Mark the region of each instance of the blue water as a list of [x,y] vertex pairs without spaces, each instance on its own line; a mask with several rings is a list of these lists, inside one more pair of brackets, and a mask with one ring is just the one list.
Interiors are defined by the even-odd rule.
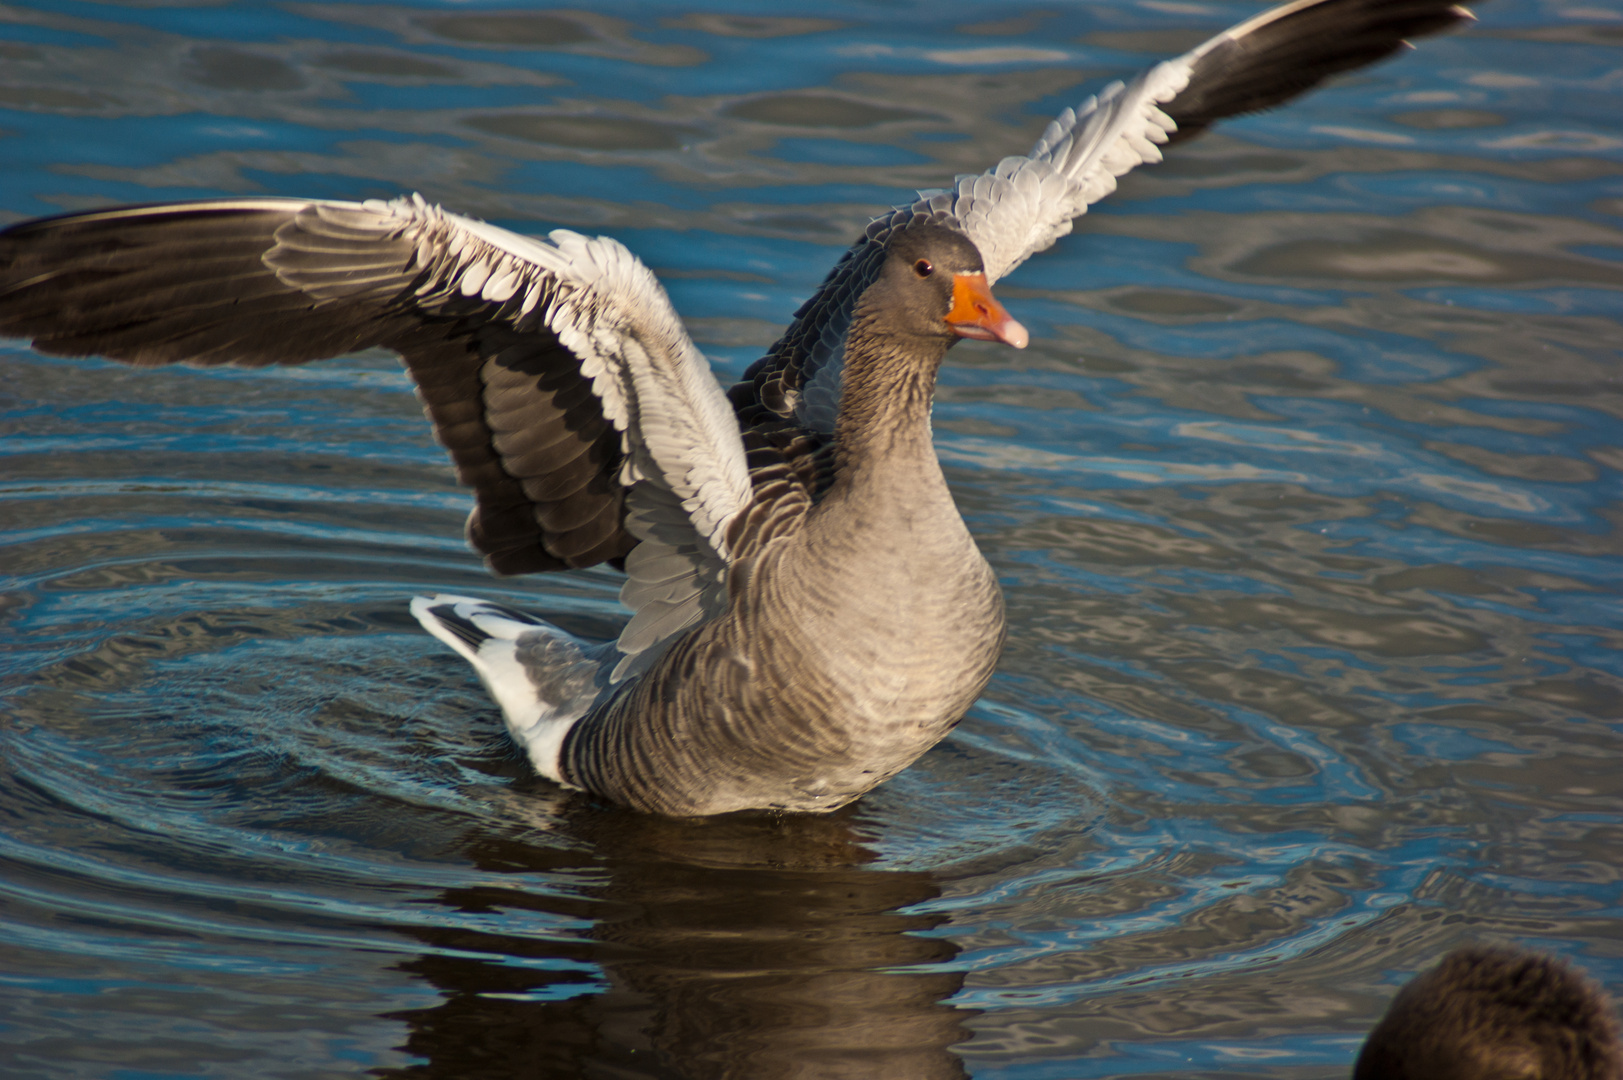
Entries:
[[[998,290],[1034,337],[1025,353],[970,342],[954,350],[938,395],[936,438],[958,500],[1009,597],[1010,645],[988,693],[949,739],[894,781],[833,817],[669,822],[617,811],[529,776],[468,668],[414,626],[404,602],[417,591],[473,592],[520,604],[581,633],[611,636],[621,619],[612,572],[495,581],[460,542],[467,504],[392,358],[364,355],[299,370],[133,370],[0,345],[0,1066],[5,1077],[949,1077],[1341,1077],[1396,986],[1455,945],[1486,938],[1553,950],[1623,991],[1623,513],[1623,4],[1484,3],[1479,24],[1274,112],[1229,123],[1139,174]],[[548,13],[454,5],[21,2],[0,20],[0,222],[112,203],[244,193],[364,198],[411,192],[524,232],[563,227],[616,234],[658,271],[724,382],[755,358],[872,212],[1027,146],[1052,113],[1255,9],[1247,4],[832,2],[791,20],[776,5],[619,3]]]

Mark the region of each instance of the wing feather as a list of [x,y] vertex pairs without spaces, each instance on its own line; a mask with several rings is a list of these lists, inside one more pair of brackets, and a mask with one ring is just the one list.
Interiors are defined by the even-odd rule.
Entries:
[[1118,178],[1139,165],[1160,162],[1163,144],[1191,137],[1223,117],[1273,107],[1321,83],[1334,74],[1373,63],[1402,48],[1406,39],[1444,30],[1472,17],[1450,0],[1296,0],[1242,22],[1179,57],[1157,64],[1127,83],[1116,83],[1054,119],[1026,157],[1007,158],[979,177],[960,177],[943,205],[937,192],[925,193],[907,211],[944,210],[958,220],[983,253],[989,279],[996,280],[1070,231],[1072,220],[1115,189]]
[[[26,223],[0,233],[0,333],[31,338],[43,352],[105,356],[131,363],[293,364],[379,345],[404,357],[424,407],[462,482],[476,492],[468,539],[497,573],[556,569],[621,558],[640,545],[626,589],[634,607],[645,593],[659,601],[629,624],[633,654],[655,648],[675,626],[712,614],[725,599],[728,524],[752,495],[734,411],[653,276],[623,245],[562,230],[541,241],[442,211],[415,196],[390,202],[342,203],[272,199],[222,200],[116,209]],[[648,593],[634,567],[665,576],[661,588]],[[680,564],[686,580],[667,577]]]
[[1160,162],[1164,145],[1192,136],[1222,117],[1276,106],[1339,72],[1372,63],[1402,48],[1407,38],[1438,32],[1473,18],[1452,0],[1295,0],[1240,23],[1181,56],[1153,66],[1129,82],[1116,82],[1050,121],[1028,155],[1006,157],[984,173],[957,177],[952,188],[920,192],[915,200],[876,218],[801,309],[784,335],[729,393],[745,427],[787,420],[830,440],[851,302],[866,284],[864,275],[889,234],[915,221],[926,220],[965,231],[981,252],[989,281],[996,281],[1071,231],[1073,220],[1116,189],[1118,178],[1139,165]]

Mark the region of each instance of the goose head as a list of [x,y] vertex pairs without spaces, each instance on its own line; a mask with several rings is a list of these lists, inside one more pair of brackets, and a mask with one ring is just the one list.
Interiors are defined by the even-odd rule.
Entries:
[[969,238],[957,230],[934,223],[919,221],[894,231],[885,241],[886,253],[879,275],[863,296],[863,305],[876,314],[876,329],[889,336],[939,341],[948,346],[960,338],[996,341],[1024,349],[1030,336],[992,295],[980,252]]

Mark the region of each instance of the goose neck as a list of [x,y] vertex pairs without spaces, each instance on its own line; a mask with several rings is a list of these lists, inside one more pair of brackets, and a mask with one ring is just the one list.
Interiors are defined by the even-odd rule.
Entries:
[[848,345],[836,430],[840,472],[868,473],[876,464],[896,465],[927,459],[930,467],[937,470],[932,440],[930,417],[937,374],[948,343],[929,339],[858,336],[854,333]]

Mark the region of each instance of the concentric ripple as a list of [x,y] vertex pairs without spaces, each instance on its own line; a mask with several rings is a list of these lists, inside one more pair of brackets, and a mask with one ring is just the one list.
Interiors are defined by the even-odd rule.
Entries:
[[[1344,1076],[1363,1034],[1402,979],[1465,940],[1509,940],[1559,952],[1621,988],[1619,866],[1623,866],[1623,553],[1617,508],[1623,500],[1623,137],[1614,89],[1620,7],[1485,4],[1481,23],[1283,109],[1227,125],[1129,178],[1064,241],[998,286],[1034,339],[1023,353],[968,342],[953,351],[937,396],[936,440],[959,503],[1007,591],[1011,640],[993,685],[947,741],[858,805],[824,818],[649,819],[550,786],[515,755],[471,670],[416,627],[405,604],[418,591],[489,595],[602,639],[621,625],[614,572],[493,580],[460,541],[467,504],[394,359],[371,354],[290,370],[133,370],[0,344],[0,1070],[8,1077],[872,1077]],[[383,198],[407,190],[519,230],[612,231],[657,270],[725,382],[756,356],[875,209],[1026,147],[1051,114],[1095,88],[1254,10],[1250,5],[825,5],[808,17],[734,3],[700,13],[654,1],[551,11],[438,3],[136,5],[20,0],[0,27],[0,221],[91,205],[237,193]]]

